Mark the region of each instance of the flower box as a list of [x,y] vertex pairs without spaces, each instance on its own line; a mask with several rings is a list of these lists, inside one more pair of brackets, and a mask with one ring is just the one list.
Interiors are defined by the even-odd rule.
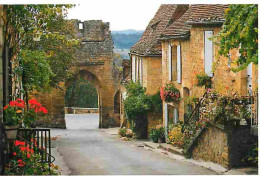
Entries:
[[7,140],[10,140],[8,141],[13,140],[16,138],[18,129],[19,129],[19,125],[4,125],[6,136]]
[[180,93],[178,89],[171,83],[167,84],[166,85],[166,86],[161,88],[160,93],[161,99],[167,103],[174,102],[178,102],[180,99]]

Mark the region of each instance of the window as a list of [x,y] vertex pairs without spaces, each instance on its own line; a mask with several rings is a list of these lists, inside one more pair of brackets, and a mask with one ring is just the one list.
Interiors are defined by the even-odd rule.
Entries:
[[135,69],[136,65],[135,61],[135,57],[132,57],[132,81],[135,82],[136,82],[136,70]]
[[79,23],[79,29],[83,29],[83,23]]
[[135,68],[136,72],[136,81],[140,80],[139,79],[139,59],[140,58],[136,57],[136,70]]
[[143,75],[142,70],[142,58],[139,58],[139,78],[141,86],[142,84],[142,79]]
[[181,47],[179,44],[177,47],[177,82],[180,83],[181,83],[182,68],[181,57]]
[[168,47],[168,69],[169,79],[171,82],[172,78],[172,47],[170,44]]
[[213,59],[213,43],[210,39],[213,35],[213,31],[204,31],[204,70],[207,75],[211,77],[213,76],[211,69],[212,69]]

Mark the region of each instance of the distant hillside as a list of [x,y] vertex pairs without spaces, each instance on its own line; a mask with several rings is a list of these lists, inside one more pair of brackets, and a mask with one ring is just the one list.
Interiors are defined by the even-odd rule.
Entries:
[[112,34],[118,33],[121,34],[129,34],[142,33],[145,31],[141,30],[127,29],[129,30],[124,30],[112,31]]
[[112,36],[114,44],[115,49],[129,49],[139,40],[143,33],[143,31],[129,30],[126,30],[122,31],[112,31]]

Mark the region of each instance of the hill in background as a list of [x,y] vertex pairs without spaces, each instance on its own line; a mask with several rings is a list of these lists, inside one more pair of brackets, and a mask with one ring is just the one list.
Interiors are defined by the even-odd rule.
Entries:
[[121,31],[112,31],[112,36],[114,44],[114,48],[117,49],[129,49],[139,40],[143,33],[143,31],[131,30],[123,30]]

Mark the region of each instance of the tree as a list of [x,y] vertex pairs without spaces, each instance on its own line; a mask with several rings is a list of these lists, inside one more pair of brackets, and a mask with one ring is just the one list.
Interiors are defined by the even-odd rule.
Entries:
[[244,69],[252,62],[255,64],[258,64],[258,4],[242,4],[240,5],[234,4],[229,6],[229,7],[225,12],[225,21],[219,34],[220,42],[220,48],[219,52],[221,55],[228,56],[230,50],[234,48],[239,49],[240,56],[235,62],[237,63],[237,67],[232,69],[235,73]]
[[22,83],[22,91],[19,91],[20,87],[17,88],[19,92],[17,96],[21,96],[21,92],[24,91],[26,96],[31,90],[44,91],[52,87],[56,87],[60,81],[65,81],[70,74],[69,69],[73,64],[76,57],[76,53],[79,42],[74,35],[75,30],[73,21],[65,20],[68,8],[74,7],[70,5],[4,5],[5,16],[4,20],[5,26],[4,34],[5,38],[5,49],[9,49],[8,53],[13,62],[14,67],[13,72],[13,78],[15,78],[16,83]]

